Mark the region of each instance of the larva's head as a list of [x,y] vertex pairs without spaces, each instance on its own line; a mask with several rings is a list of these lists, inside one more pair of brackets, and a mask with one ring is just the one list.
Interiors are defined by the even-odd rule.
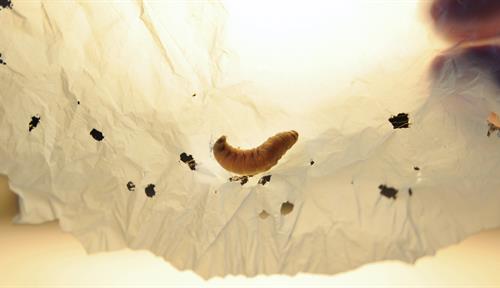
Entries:
[[295,139],[296,141],[298,139],[298,135],[299,135],[297,131],[293,130],[291,130],[290,133]]
[[213,150],[216,151],[221,151],[225,149],[226,141],[226,137],[227,136],[223,135],[216,141],[213,147]]

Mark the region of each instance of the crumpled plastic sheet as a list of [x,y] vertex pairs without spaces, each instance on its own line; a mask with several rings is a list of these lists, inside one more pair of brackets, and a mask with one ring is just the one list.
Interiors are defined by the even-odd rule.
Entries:
[[[273,37],[257,42],[239,56],[237,46],[230,47],[231,10],[219,2],[106,2],[16,1],[0,11],[0,47],[4,64],[0,66],[0,172],[9,176],[11,189],[20,196],[20,212],[14,220],[18,223],[38,223],[58,219],[63,230],[72,232],[89,252],[129,248],[150,250],[181,270],[189,269],[206,278],[231,274],[247,275],[308,272],[334,274],[371,262],[392,259],[410,262],[484,229],[500,226],[500,139],[494,135],[487,137],[487,115],[499,110],[498,87],[480,70],[457,61],[443,62],[441,72],[433,78],[428,73],[430,63],[442,44],[418,21],[393,33],[415,43],[360,47],[374,53],[356,56],[359,61],[372,61],[365,70],[352,69],[328,48],[355,49],[351,38],[345,43],[324,31],[303,41],[313,41],[309,48],[317,46],[318,39],[329,38],[326,48],[288,63],[277,58],[280,54],[293,55],[293,50],[273,51]],[[299,140],[271,170],[249,178],[247,183],[227,180],[233,175],[219,166],[212,155],[211,146],[220,135],[227,135],[230,144],[251,148],[278,132],[293,129],[299,132]],[[372,4],[370,9],[395,10],[403,4],[382,7]],[[247,55],[253,51],[258,54],[269,49],[259,62]],[[244,70],[250,61],[263,67]],[[378,21],[402,20],[389,17]],[[264,79],[275,72],[275,79]]]

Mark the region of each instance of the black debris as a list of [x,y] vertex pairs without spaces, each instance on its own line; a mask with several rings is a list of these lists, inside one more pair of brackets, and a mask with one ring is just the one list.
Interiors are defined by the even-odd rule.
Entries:
[[35,128],[36,128],[39,123],[41,118],[40,116],[36,115],[37,116],[32,116],[31,121],[29,123],[29,132],[30,132]]
[[80,105],[80,101],[77,101],[77,104]]
[[232,182],[240,181],[240,183],[242,186],[248,182],[248,180],[249,176],[233,176],[229,178],[229,181]]
[[90,134],[94,139],[98,141],[102,141],[104,138],[103,133],[99,131],[94,128],[90,131]]
[[189,162],[190,161],[194,160],[192,156],[193,155],[188,155],[184,152],[180,154],[180,160],[185,163]]
[[0,52],[0,64],[6,65],[7,64],[2,57],[2,55]]
[[500,128],[499,128],[493,124],[492,123],[488,123],[488,127],[489,127],[487,134],[488,137],[492,136],[491,135],[491,133],[493,133],[497,131],[497,136],[499,136],[500,138]]
[[416,171],[420,171],[420,168],[418,166],[414,166],[413,169]]
[[315,164],[315,161],[313,160],[311,160],[310,163],[311,166]]
[[271,178],[272,175],[266,175],[262,177],[261,177],[258,182],[258,184],[264,185],[268,182],[270,182]]
[[155,185],[153,184],[149,184],[145,189],[145,193],[148,197],[152,198],[151,197],[155,196],[156,192],[155,189],[154,191]]
[[411,188],[409,188],[408,191],[409,195],[412,196],[413,192]]
[[286,215],[293,211],[294,205],[294,204],[288,201],[283,203],[282,203],[280,211],[281,213],[281,215]]
[[248,177],[244,176],[244,178],[243,176],[240,183],[242,186],[248,182]]
[[399,114],[388,119],[391,123],[392,124],[394,129],[405,128],[409,128],[409,118],[407,113],[399,113]]
[[11,0],[0,0],[0,10],[4,8],[7,8],[12,9],[13,6]]
[[127,184],[127,189],[130,191],[135,191],[135,184],[131,181],[130,180]]
[[388,198],[391,198],[396,199],[396,195],[398,192],[398,190],[392,187],[389,187],[385,185],[379,185],[380,193],[382,195]]
[[192,170],[196,170],[196,165],[197,165],[192,155],[189,155],[184,152],[180,154],[180,160],[184,163],[188,164],[189,168]]
[[195,97],[196,95],[196,93],[194,93],[193,92],[192,97]]

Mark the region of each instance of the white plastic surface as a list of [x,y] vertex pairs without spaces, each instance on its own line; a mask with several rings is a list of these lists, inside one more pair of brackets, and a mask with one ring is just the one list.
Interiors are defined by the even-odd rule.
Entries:
[[[432,81],[428,74],[430,62],[443,46],[418,16],[417,3],[407,2],[334,1],[339,9],[295,3],[277,5],[198,2],[115,2],[17,1],[11,9],[0,10],[0,50],[7,65],[0,65],[0,172],[9,176],[11,188],[21,197],[21,212],[14,221],[21,223],[40,223],[59,218],[62,229],[72,232],[90,252],[125,248],[148,249],[181,269],[190,269],[204,277],[232,274],[246,275],[308,272],[333,274],[379,260],[394,259],[410,262],[479,231],[500,226],[500,139],[494,135],[486,137],[488,113],[500,110],[498,89],[484,74],[456,63],[444,63],[441,75]],[[293,129],[299,132],[299,140],[269,172],[252,177],[248,183],[230,182],[231,174],[223,170],[212,156],[210,146],[223,133],[234,146],[254,147],[275,133]],[[400,113],[409,113],[410,128],[394,129],[388,119]],[[192,155],[197,164],[194,171],[179,159],[182,152]],[[380,184],[399,190],[394,199],[381,194]],[[283,202],[293,203],[293,211],[283,216],[280,210]],[[95,128],[105,136],[100,142],[89,134]],[[154,184],[155,196],[147,197],[145,189]],[[29,131],[31,117],[40,117],[39,123]],[[264,174],[272,177],[265,185],[257,183]],[[263,209],[270,215],[266,218],[258,217]],[[130,180],[136,189],[126,188]]]

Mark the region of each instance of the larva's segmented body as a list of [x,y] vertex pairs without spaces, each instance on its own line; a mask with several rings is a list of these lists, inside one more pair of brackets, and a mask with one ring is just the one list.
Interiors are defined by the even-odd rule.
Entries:
[[278,160],[297,142],[298,134],[296,131],[292,130],[291,131],[283,132],[277,134],[267,139],[264,143],[257,147],[252,149],[239,149],[229,145],[226,141],[226,136],[221,136],[214,145],[213,150],[215,158],[223,168],[231,172],[242,175],[252,175],[269,170],[272,167],[277,164]]

